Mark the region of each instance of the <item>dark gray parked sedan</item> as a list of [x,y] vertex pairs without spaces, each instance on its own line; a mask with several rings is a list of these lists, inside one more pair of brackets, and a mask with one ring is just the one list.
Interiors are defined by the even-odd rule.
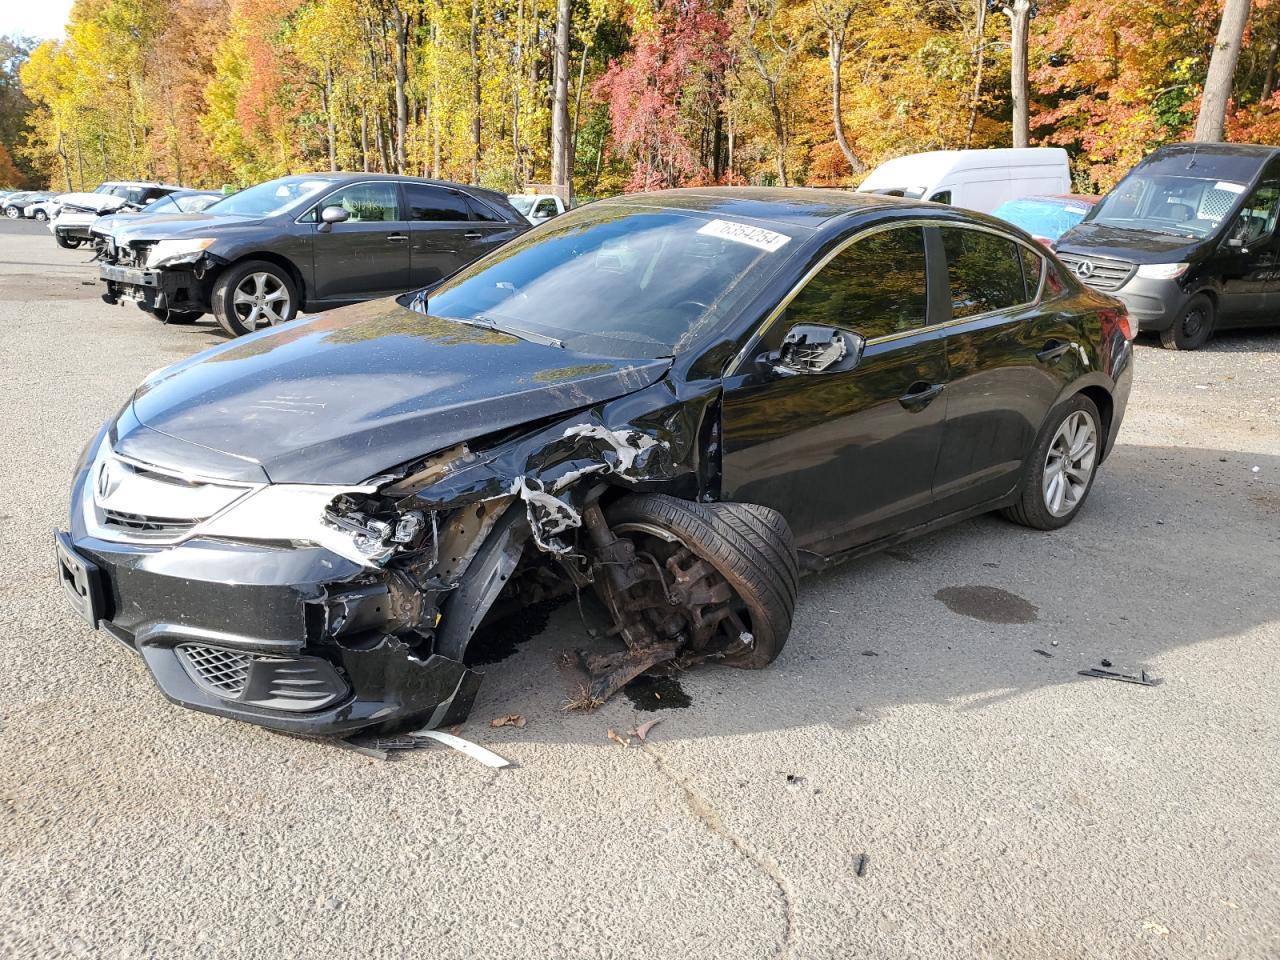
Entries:
[[106,284],[103,299],[111,304],[130,299],[165,322],[190,323],[209,311],[233,337],[294,318],[298,310],[316,311],[402,292],[436,282],[531,227],[501,193],[446,182],[380,174],[321,173],[277,178],[239,192],[198,213],[144,218],[116,228],[101,251],[100,279]]

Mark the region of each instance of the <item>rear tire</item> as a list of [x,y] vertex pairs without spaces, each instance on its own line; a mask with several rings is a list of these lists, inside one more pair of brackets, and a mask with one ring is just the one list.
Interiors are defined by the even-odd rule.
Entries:
[[799,568],[791,531],[780,513],[755,504],[727,503],[701,504],[657,494],[641,494],[624,497],[606,510],[607,521],[620,537],[640,528],[656,528],[668,533],[697,557],[707,562],[730,588],[747,618],[751,639],[750,645],[728,653],[721,661],[727,665],[748,669],[763,669],[781,653],[789,634],[798,590]]
[[1202,293],[1190,298],[1170,327],[1159,334],[1163,348],[1174,350],[1195,350],[1201,348],[1212,335],[1215,319],[1214,304],[1208,296]]
[[1052,412],[1024,466],[1018,502],[1000,512],[1004,517],[1018,524],[1040,530],[1060,529],[1072,521],[1083,505],[1093,485],[1104,442],[1099,413],[1094,403],[1082,394],[1076,394]]
[[20,212],[17,207],[9,206],[4,209],[5,216],[10,219],[19,219],[20,215]]
[[285,269],[274,263],[258,260],[235,264],[223,271],[214,284],[211,301],[212,313],[224,330],[233,337],[246,335],[260,328],[290,321],[296,316],[300,298],[296,284]]
[[68,237],[63,234],[55,232],[55,239],[58,246],[65,249],[74,249],[80,246],[82,242],[81,238],[75,237]]

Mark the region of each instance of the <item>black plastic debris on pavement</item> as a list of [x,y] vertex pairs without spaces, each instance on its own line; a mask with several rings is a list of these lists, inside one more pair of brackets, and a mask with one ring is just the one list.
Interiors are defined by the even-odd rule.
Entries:
[[1034,648],[1033,652],[1043,657],[1048,658],[1053,658],[1056,656],[1054,654],[1042,649],[1038,648]]
[[865,853],[861,853],[855,862],[855,873],[857,877],[861,878],[865,876],[866,870],[869,864],[869,855]]
[[[1163,679],[1151,676],[1144,670],[1140,670],[1136,673],[1129,673],[1096,667],[1078,671],[1079,675],[1092,678],[1106,679],[1146,686],[1157,686],[1163,683]],[[1103,660],[1104,667],[1112,667],[1111,661]]]

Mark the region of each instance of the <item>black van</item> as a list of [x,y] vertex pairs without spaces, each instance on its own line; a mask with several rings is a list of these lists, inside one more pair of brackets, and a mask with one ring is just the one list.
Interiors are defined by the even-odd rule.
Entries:
[[1280,241],[1276,229],[1280,203],[1280,148],[1259,145],[1187,143],[1161,147],[1141,162],[1054,246],[1058,255],[1087,285],[1122,299],[1139,328],[1159,332],[1165,348],[1191,350],[1203,345],[1215,329],[1280,323]]

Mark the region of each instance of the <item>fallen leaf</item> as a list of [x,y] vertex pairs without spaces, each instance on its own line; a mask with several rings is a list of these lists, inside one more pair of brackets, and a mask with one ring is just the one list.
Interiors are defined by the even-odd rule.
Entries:
[[1151,921],[1145,921],[1143,924],[1143,929],[1152,931],[1160,936],[1168,935],[1169,929],[1164,925]]
[[646,741],[648,732],[658,723],[661,722],[660,718],[649,720],[631,730],[630,734],[637,737],[642,742]]
[[621,736],[613,729],[609,728],[607,733],[608,739],[609,739],[619,744],[625,748],[629,747],[630,740]]
[[462,728],[461,725],[456,725],[450,729],[450,733],[455,736],[458,736]]
[[521,715],[512,714],[490,720],[490,727],[497,728],[511,726],[518,728],[523,728],[526,724],[526,719]]

